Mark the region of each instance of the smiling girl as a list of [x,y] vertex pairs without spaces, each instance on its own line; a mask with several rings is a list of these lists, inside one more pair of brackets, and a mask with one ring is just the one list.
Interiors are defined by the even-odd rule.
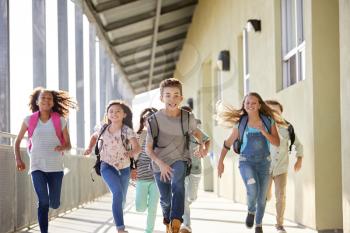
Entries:
[[217,168],[219,178],[224,171],[224,159],[228,151],[237,138],[241,145],[237,152],[239,153],[239,169],[247,191],[248,214],[246,220],[246,226],[249,228],[253,227],[255,217],[255,233],[262,233],[262,219],[264,215],[266,200],[266,195],[269,178],[269,171],[271,159],[270,156],[270,143],[278,147],[280,142],[275,123],[276,120],[272,111],[263,101],[259,94],[253,92],[246,95],[243,101],[241,109],[237,110],[229,106],[218,106],[224,108],[218,108],[218,113],[217,118],[220,124],[233,127],[231,134],[224,142]]

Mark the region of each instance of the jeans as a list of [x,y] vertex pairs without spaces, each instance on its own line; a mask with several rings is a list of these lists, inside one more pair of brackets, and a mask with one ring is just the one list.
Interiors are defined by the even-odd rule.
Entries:
[[41,233],[48,233],[48,219],[49,207],[55,209],[59,208],[63,175],[63,171],[57,172],[45,172],[38,170],[31,172],[33,186],[35,190],[37,196],[38,202],[38,220]]
[[197,199],[198,189],[199,183],[201,178],[201,174],[191,174],[185,178],[185,202],[183,220],[183,225],[189,227],[191,226],[190,215],[190,204],[196,200]]
[[266,195],[268,186],[269,178],[270,157],[257,156],[240,157],[239,167],[242,178],[246,187],[247,193],[247,197],[248,213],[256,213],[255,218],[256,225],[261,225],[265,210],[266,202]]
[[158,202],[159,200],[159,195],[160,195],[156,184],[154,180],[137,180],[136,185],[136,201],[135,199],[136,207],[136,211],[140,212],[144,212],[147,208],[148,209],[147,218],[147,224],[146,228],[145,233],[153,233],[156,218]]
[[118,170],[114,167],[107,163],[103,162],[101,164],[101,175],[103,179],[109,188],[109,189],[112,194],[112,210],[113,216],[117,229],[117,230],[121,230],[125,229],[124,221],[123,216],[123,208],[125,203],[127,191],[129,183],[130,173],[130,169],[129,167],[122,169]]
[[166,181],[160,180],[160,172],[155,173],[155,177],[160,194],[160,204],[161,204],[164,221],[162,222],[169,222],[174,219],[179,219],[182,223],[182,218],[184,211],[184,195],[185,193],[184,182],[187,165],[185,161],[177,161],[170,166],[173,170],[173,174],[170,181]]
[[283,226],[284,214],[286,203],[286,191],[287,177],[287,173],[284,173],[273,177],[271,176],[270,175],[269,183],[268,187],[267,200],[270,200],[272,195],[271,190],[272,182],[274,182],[275,186],[276,207],[276,217],[277,225],[279,226]]

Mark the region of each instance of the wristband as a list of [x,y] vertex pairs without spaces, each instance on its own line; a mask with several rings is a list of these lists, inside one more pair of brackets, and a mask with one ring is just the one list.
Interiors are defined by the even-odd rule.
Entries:
[[223,146],[225,149],[230,150],[230,146],[229,148],[225,143],[225,142],[224,140]]

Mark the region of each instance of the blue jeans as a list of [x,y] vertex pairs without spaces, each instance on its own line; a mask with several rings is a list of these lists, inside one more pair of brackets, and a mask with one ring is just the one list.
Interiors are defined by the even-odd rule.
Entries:
[[49,207],[55,209],[59,208],[63,175],[63,171],[57,172],[45,172],[38,170],[31,172],[33,186],[35,190],[37,196],[38,202],[38,220],[41,233],[48,233],[48,217]]
[[265,210],[266,202],[266,197],[269,179],[269,170],[271,161],[270,157],[262,156],[253,156],[245,157],[241,156],[240,158],[239,167],[242,178],[246,187],[247,193],[247,197],[248,213],[256,213],[255,217],[255,221],[256,225],[261,225]]
[[157,209],[159,198],[159,193],[158,189],[154,180],[142,180],[138,179],[136,185],[136,198],[135,202],[136,206],[136,211],[140,212],[144,212],[147,208],[148,209],[147,218],[147,224],[146,228],[145,233],[152,233],[154,230],[155,221],[156,219]]
[[186,168],[187,166],[185,161],[177,161],[170,166],[173,170],[173,175],[170,181],[166,181],[160,180],[160,172],[154,174],[160,194],[160,204],[161,204],[164,221],[162,221],[168,223],[174,219],[179,219],[182,223],[182,217],[184,213],[184,196],[185,192],[184,183]]
[[129,182],[130,174],[130,169],[129,167],[119,170],[105,162],[101,162],[101,175],[103,179],[109,188],[109,189],[112,194],[112,211],[117,230],[121,230],[125,229],[124,221],[123,216],[123,208],[125,203],[128,186]]

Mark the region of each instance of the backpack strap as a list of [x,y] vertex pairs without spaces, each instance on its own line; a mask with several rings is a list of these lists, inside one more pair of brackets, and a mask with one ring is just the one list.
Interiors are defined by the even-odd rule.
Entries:
[[261,117],[262,121],[266,128],[269,133],[271,134],[271,125],[272,123],[270,118],[262,114],[260,114],[260,119]]
[[243,136],[248,123],[248,117],[245,113],[245,115],[242,115],[240,118],[238,126],[239,135],[239,139],[241,143],[243,140]]
[[100,140],[102,140],[101,137],[109,125],[110,124],[104,124],[101,129],[97,140],[96,142],[95,149],[95,153],[98,157],[100,153],[100,148],[98,146]]
[[51,112],[51,117],[55,130],[57,136],[62,146],[63,145],[65,144],[65,141],[63,135],[61,121],[60,117],[62,117],[56,112]]
[[292,147],[295,142],[296,136],[295,137],[295,132],[294,128],[292,124],[286,120],[285,121],[288,125],[287,131],[288,129],[289,138],[291,142],[290,146],[289,147],[289,151],[292,151]]
[[152,114],[147,120],[149,125],[151,134],[153,139],[153,149],[156,149],[154,148],[159,147],[158,144],[158,139],[159,131],[158,122],[155,114]]
[[186,148],[189,149],[190,141],[190,136],[188,132],[189,132],[189,123],[190,113],[188,111],[181,109],[181,126],[183,135],[186,137]]

